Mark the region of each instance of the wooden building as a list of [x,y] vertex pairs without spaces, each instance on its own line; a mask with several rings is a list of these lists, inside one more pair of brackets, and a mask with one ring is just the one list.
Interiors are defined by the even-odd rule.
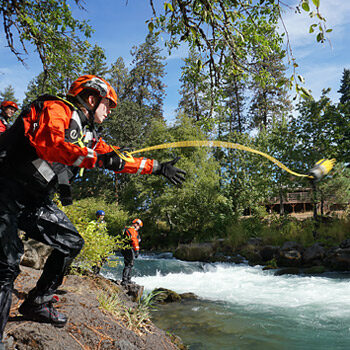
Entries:
[[[289,213],[303,213],[313,211],[313,195],[312,188],[298,188],[291,192],[287,192],[287,193],[283,195],[283,208],[284,212]],[[317,202],[317,209],[325,213],[330,211],[337,210],[342,210],[347,204],[341,204],[336,202],[336,198],[332,195],[329,195],[324,198],[322,202],[319,199]],[[281,201],[280,197],[271,197],[265,204],[266,208],[269,213],[276,212],[280,213],[281,207]]]
[[[302,212],[313,211],[313,196],[311,188],[299,188],[292,192],[288,192],[283,195],[283,207],[284,211],[288,213]],[[280,213],[281,207],[281,202],[280,197],[271,197],[265,204],[266,208],[269,213],[276,212]]]

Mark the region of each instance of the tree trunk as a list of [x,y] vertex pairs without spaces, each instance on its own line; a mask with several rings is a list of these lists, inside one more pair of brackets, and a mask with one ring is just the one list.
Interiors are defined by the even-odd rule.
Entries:
[[280,189],[279,193],[280,205],[280,216],[283,216],[284,214],[284,207],[283,196],[283,192],[281,188]]
[[311,181],[312,185],[313,199],[313,216],[314,222],[313,237],[316,238],[317,236],[317,230],[319,225],[318,221],[317,212],[317,190],[315,181]]
[[324,214],[324,198],[322,192],[321,194],[320,209],[320,214],[323,218]]
[[168,221],[169,227],[170,225],[170,231],[174,230],[173,229],[173,223],[170,216],[168,212],[166,212],[166,216]]
[[118,178],[116,174],[115,175],[115,202],[117,207],[118,205],[119,200],[118,191]]
[[314,181],[312,181],[312,185],[313,199],[313,216],[314,220],[318,221],[317,220],[317,190],[316,185]]

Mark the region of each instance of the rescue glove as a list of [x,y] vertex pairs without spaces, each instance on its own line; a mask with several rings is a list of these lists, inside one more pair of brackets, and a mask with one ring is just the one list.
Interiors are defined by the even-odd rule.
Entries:
[[124,168],[125,164],[125,161],[120,158],[114,151],[104,154],[98,154],[97,159],[97,163],[98,167],[103,168],[110,170],[116,171],[120,171]]
[[154,163],[154,168],[152,173],[156,175],[162,175],[168,179],[171,182],[176,185],[180,185],[185,179],[184,175],[186,175],[185,171],[174,166],[174,165],[180,158],[181,157],[177,157],[171,161],[165,162],[159,164],[158,161],[155,165]]

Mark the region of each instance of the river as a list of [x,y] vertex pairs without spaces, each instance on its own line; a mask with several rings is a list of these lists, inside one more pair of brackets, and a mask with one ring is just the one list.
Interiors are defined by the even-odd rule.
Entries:
[[[331,273],[314,276],[293,275],[274,276],[274,270],[264,271],[261,266],[252,267],[246,264],[228,264],[218,263],[212,264],[197,262],[185,262],[172,258],[170,253],[155,255],[143,255],[135,261],[133,272],[135,282],[144,286],[147,293],[158,287],[170,289],[178,293],[193,292],[199,299],[159,306],[152,313],[152,320],[157,326],[179,336],[191,350],[272,349],[281,350],[310,349],[350,349],[350,274]],[[122,265],[115,268],[105,268],[102,273],[108,278],[121,279]]]

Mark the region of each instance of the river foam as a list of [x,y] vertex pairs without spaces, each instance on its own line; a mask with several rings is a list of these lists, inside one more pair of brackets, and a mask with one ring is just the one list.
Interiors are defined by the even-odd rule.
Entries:
[[[285,349],[292,350],[319,350],[323,349],[342,350],[350,348],[350,285],[348,276],[341,274],[324,274],[316,276],[290,275],[274,276],[274,270],[264,271],[261,266],[252,267],[246,264],[210,264],[198,262],[188,262],[148,255],[136,260],[133,270],[133,281],[144,286],[147,293],[158,287],[170,289],[180,293],[193,292],[201,299],[165,305],[153,314],[161,327],[181,336],[192,349],[209,350],[230,350],[234,349],[259,350]],[[107,278],[120,279],[123,265],[116,268],[105,268],[103,273]]]
[[195,271],[191,273],[173,273],[163,274],[159,272],[155,275],[135,278],[136,283],[143,285],[149,291],[159,287],[171,289],[179,293],[192,292],[204,299],[215,301],[223,301],[235,305],[243,306],[250,310],[258,309],[267,311],[271,308],[280,308],[297,313],[300,317],[309,318],[317,315],[317,319],[341,318],[350,319],[350,284],[347,280],[327,277],[293,276],[289,275],[279,276],[274,276],[271,271],[263,271],[261,267],[253,267],[245,265],[229,265],[219,264],[214,266],[206,264],[205,271]]

